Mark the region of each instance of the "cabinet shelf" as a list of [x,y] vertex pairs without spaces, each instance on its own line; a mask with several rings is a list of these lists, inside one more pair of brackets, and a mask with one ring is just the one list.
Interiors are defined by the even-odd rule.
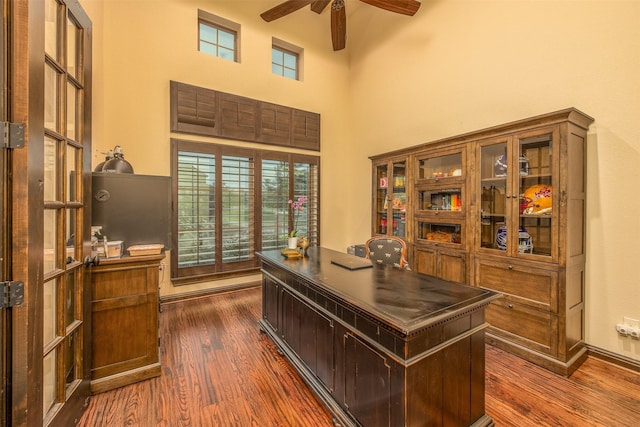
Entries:
[[524,218],[543,219],[552,219],[552,213],[544,213],[542,214],[519,214],[520,218]]
[[486,178],[482,178],[481,181],[483,183],[489,183],[502,182],[506,182],[506,177],[490,177]]
[[551,174],[530,174],[528,175],[520,175],[520,179],[523,180],[535,180],[545,179],[549,179],[553,178]]

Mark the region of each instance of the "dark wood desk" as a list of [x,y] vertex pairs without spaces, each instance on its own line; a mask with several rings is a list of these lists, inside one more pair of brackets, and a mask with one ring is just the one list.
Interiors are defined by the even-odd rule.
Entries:
[[353,271],[331,264],[332,259],[349,255],[323,248],[309,248],[308,257],[296,260],[285,260],[277,250],[257,253],[262,261],[263,283],[263,313],[260,325],[334,415],[336,424],[346,426],[480,426],[493,425],[493,421],[485,413],[485,324],[484,309],[498,294],[493,292],[390,267],[380,266]]

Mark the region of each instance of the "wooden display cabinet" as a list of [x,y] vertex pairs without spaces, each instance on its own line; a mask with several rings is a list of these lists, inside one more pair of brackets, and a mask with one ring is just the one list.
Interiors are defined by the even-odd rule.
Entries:
[[165,255],[161,254],[113,259],[101,259],[99,265],[92,267],[92,335],[93,339],[92,356],[92,371],[91,391],[95,394],[160,375],[158,324],[159,300],[159,266]]
[[372,157],[374,168],[404,158],[408,167],[406,214],[410,224],[407,242],[412,249],[409,261],[414,270],[443,279],[462,282],[502,293],[505,297],[492,303],[486,314],[491,327],[487,331],[487,341],[553,371],[566,375],[571,374],[586,357],[584,334],[585,286],[586,135],[592,118],[573,108],[558,111]]

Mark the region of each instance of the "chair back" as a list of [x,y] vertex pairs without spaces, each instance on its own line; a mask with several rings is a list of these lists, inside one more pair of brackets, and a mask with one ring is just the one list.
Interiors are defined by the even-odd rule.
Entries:
[[405,269],[409,269],[407,258],[406,259],[407,247],[406,242],[401,238],[394,236],[378,236],[370,239],[365,243],[366,258],[371,259],[373,263],[392,265],[399,268]]

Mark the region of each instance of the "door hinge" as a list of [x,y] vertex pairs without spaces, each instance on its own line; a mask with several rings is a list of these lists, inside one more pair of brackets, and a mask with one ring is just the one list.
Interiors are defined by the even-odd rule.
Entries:
[[16,148],[23,148],[25,143],[25,128],[24,124],[18,123],[4,122],[0,122],[2,129],[2,147],[7,148],[15,149]]
[[22,305],[24,301],[24,283],[19,281],[9,281],[5,282],[0,282],[0,292],[1,296],[0,303],[0,308],[6,308],[18,306]]

